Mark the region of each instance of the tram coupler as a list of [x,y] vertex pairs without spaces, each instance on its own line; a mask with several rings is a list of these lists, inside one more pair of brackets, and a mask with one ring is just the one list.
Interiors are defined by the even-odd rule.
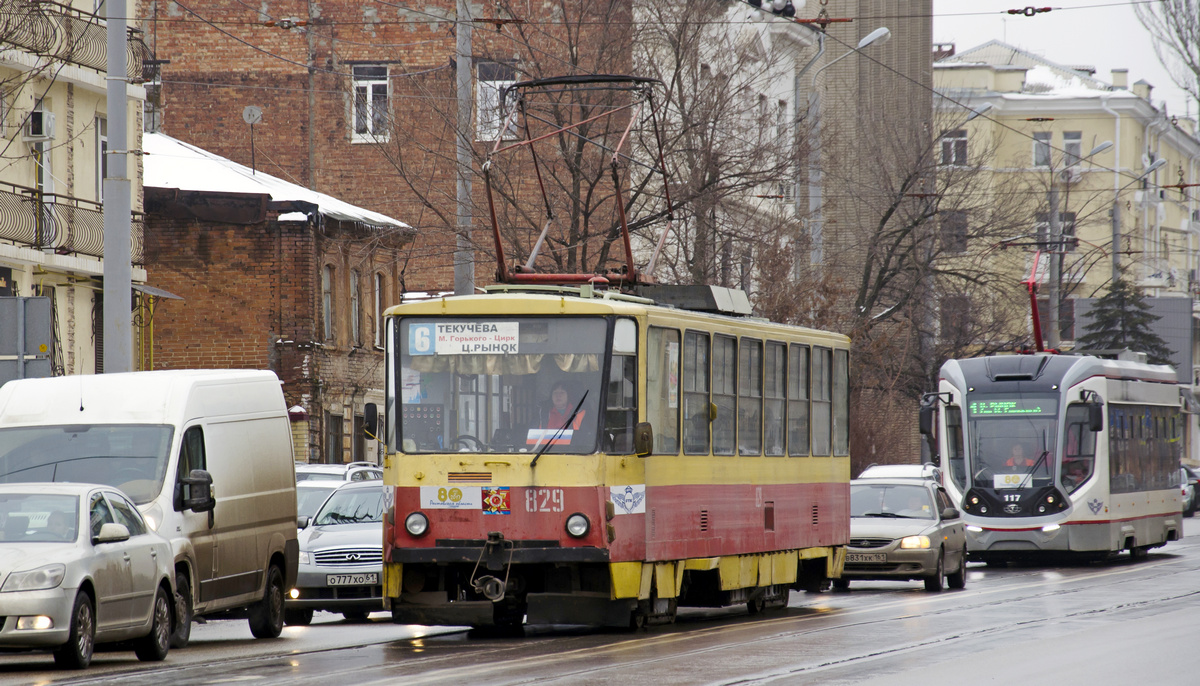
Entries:
[[484,545],[484,550],[482,555],[486,568],[491,571],[498,571],[504,569],[507,561],[504,554],[505,540],[503,532],[493,531],[487,534],[487,538]]
[[472,586],[477,593],[494,602],[497,602],[505,598],[506,586],[505,582],[494,576],[486,575],[476,579],[472,582]]

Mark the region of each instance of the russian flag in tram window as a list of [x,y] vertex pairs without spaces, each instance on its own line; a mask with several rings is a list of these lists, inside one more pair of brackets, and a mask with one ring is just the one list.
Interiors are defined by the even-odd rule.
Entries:
[[529,429],[527,436],[527,445],[539,445],[547,443],[554,445],[570,445],[573,429]]

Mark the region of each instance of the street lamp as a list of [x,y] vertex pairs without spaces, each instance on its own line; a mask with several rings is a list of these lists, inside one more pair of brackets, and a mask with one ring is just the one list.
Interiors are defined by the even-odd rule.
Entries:
[[[1061,342],[1059,308],[1061,299],[1060,286],[1062,267],[1062,235],[1058,209],[1058,192],[1055,172],[1051,168],[1050,185],[1048,193],[1050,233],[1050,267],[1048,297],[1049,303],[1048,322],[1049,328],[1048,341],[1050,349],[1057,349]],[[1088,154],[1072,162],[1068,167],[1078,164],[1112,147],[1112,141],[1105,141],[1094,147]]]
[[[873,44],[882,44],[891,38],[890,30],[886,27],[880,27],[869,33],[858,42],[857,46],[817,69],[811,76],[807,110],[810,124],[809,167],[808,171],[809,235],[811,243],[810,264],[818,265],[823,262],[823,172],[821,165],[821,116],[820,93],[816,87],[816,79],[821,72],[848,56],[864,49]],[[824,32],[819,35],[820,44],[818,53],[797,75],[798,80],[824,51]]]
[[1120,253],[1119,249],[1121,236],[1119,193],[1134,184],[1141,181],[1167,163],[1166,158],[1159,158],[1147,167],[1144,171],[1131,181],[1116,190],[1114,195],[1111,218],[1112,226],[1112,282],[1116,282],[1120,276]]

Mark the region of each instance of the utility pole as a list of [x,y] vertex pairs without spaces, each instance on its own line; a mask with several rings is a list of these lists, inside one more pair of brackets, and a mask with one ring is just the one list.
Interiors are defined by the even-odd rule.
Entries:
[[474,291],[474,255],[471,232],[472,214],[471,204],[472,140],[471,122],[472,106],[472,24],[470,13],[469,0],[457,0],[456,15],[456,80],[458,104],[456,134],[457,166],[457,221],[456,248],[454,256],[454,289],[456,295],[471,295]]
[[106,176],[103,180],[103,306],[102,311],[104,345],[102,359],[103,371],[107,374],[132,371],[131,218],[131,182],[128,176],[129,143],[127,129],[127,88],[128,72],[126,55],[127,45],[127,1],[115,7],[110,2],[107,20],[107,114],[109,147]]
[[1112,236],[1111,250],[1112,256],[1112,283],[1115,284],[1120,277],[1120,246],[1121,232],[1120,209],[1119,195],[1114,192],[1114,199],[1111,212]]
[[1050,188],[1048,192],[1050,235],[1049,241],[1050,261],[1048,292],[1048,348],[1057,349],[1060,345],[1060,331],[1059,312],[1061,296],[1060,291],[1060,286],[1062,263],[1061,227],[1058,209],[1058,195],[1054,172],[1051,171]]

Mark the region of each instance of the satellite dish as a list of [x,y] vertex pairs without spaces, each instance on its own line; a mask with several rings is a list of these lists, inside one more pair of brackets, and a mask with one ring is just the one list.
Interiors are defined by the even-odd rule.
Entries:
[[242,115],[243,120],[248,124],[253,125],[261,123],[263,118],[261,108],[254,106],[248,106],[244,108]]

